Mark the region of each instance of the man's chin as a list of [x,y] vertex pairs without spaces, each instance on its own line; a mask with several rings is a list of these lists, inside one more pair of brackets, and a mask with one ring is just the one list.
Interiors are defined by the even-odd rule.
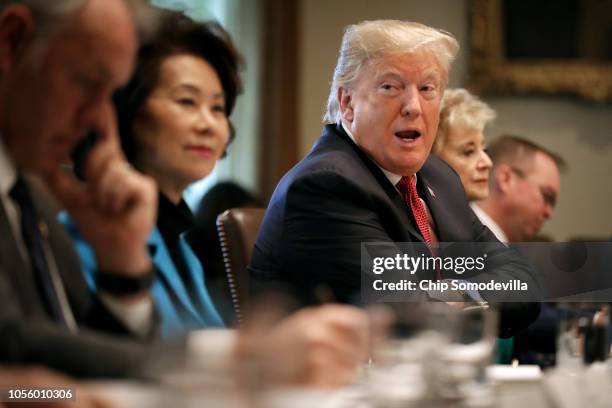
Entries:
[[541,228],[534,228],[525,233],[523,238],[522,241],[527,242],[532,241],[537,235]]
[[397,168],[393,173],[404,176],[412,175],[420,171],[426,161],[424,160],[410,160],[412,161],[402,163],[401,166],[397,166]]

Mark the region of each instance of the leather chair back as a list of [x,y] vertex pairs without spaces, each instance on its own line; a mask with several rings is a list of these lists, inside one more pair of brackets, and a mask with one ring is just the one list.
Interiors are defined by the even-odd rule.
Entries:
[[231,296],[237,322],[241,325],[245,312],[248,308],[250,287],[249,276],[247,268],[251,258],[256,237],[266,209],[260,208],[233,208],[225,211],[217,217],[217,229]]

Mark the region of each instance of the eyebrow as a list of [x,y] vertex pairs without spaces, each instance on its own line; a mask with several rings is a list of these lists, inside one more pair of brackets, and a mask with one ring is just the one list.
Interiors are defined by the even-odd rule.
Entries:
[[381,80],[385,79],[390,77],[399,81],[403,81],[400,73],[394,70],[386,69],[388,70],[383,71],[377,75],[378,79]]
[[[202,93],[199,87],[196,86],[188,83],[182,83],[172,87],[172,91],[176,91],[185,90],[189,91],[193,93],[201,94]],[[220,92],[213,95],[213,99],[220,99],[225,98],[225,94],[224,92]]]
[[431,68],[423,72],[422,79],[425,80],[435,80],[440,81],[441,79],[440,73],[438,69],[434,68]]
[[[403,82],[403,78],[400,72],[394,69],[388,68],[383,71],[377,75],[378,81],[389,78],[395,79],[399,81]],[[421,76],[420,80],[423,81],[431,81],[429,80],[441,81],[441,77],[438,68],[428,68]]]

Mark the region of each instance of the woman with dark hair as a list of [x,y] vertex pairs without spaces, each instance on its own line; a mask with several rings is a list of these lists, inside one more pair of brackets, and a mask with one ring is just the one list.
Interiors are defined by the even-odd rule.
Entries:
[[[152,96],[164,96],[191,114],[206,101],[194,97],[194,93],[201,97],[208,96],[213,98],[209,107],[211,111],[220,121],[221,130],[227,134],[226,146],[232,141],[235,135],[234,129],[229,119],[234,107],[238,95],[242,90],[242,83],[238,72],[242,63],[242,59],[226,31],[216,22],[197,23],[179,13],[169,12],[161,21],[161,26],[157,33],[140,47],[134,73],[129,83],[114,95],[122,147],[128,159],[138,167],[139,161],[148,156],[141,150],[144,146],[139,141],[139,132],[136,128],[147,108]],[[172,81],[189,80],[183,77],[187,72],[192,79],[208,80],[207,89],[200,89],[192,84],[173,84]],[[178,87],[173,94],[159,95],[173,85]],[[209,95],[202,95],[203,90],[218,91]],[[220,158],[225,156],[224,149]]]
[[[182,335],[193,329],[225,326],[207,290],[203,267],[183,235],[195,225],[195,219],[181,195],[188,185],[209,175],[233,138],[233,130],[229,118],[242,85],[238,73],[241,60],[227,33],[215,22],[197,23],[179,13],[168,12],[162,17],[159,31],[140,47],[133,76],[125,87],[116,93],[115,102],[122,146],[129,162],[138,170],[152,177],[159,187],[159,203],[157,225],[148,242],[152,260],[158,271],[152,286],[152,296],[161,319],[162,336],[167,339]],[[87,244],[77,239],[77,247],[86,267],[86,274],[90,285],[95,287],[95,260]]]
[[[216,327],[224,325],[206,288],[202,265],[185,239],[185,232],[194,226],[193,216],[181,196],[188,185],[208,175],[224,153],[233,136],[232,128],[229,118],[242,85],[237,72],[241,61],[226,32],[216,23],[196,23],[178,13],[166,12],[163,17],[160,31],[141,46],[133,76],[124,89],[115,95],[122,144],[128,159],[135,168],[153,178],[158,185],[160,193],[157,225],[148,242],[152,261],[157,270],[151,289],[151,294],[160,318],[162,335],[166,339],[178,338],[193,329]],[[218,360],[225,355],[252,362],[259,362],[257,375],[265,381],[328,386],[344,384],[353,380],[367,353],[368,324],[364,311],[344,305],[327,305],[301,310],[271,325],[269,315],[250,321],[244,330],[212,333],[212,337],[225,334],[222,351],[217,348],[219,341],[205,342],[202,350]],[[95,288],[95,258],[89,246],[78,237],[78,232],[69,224],[84,265],[89,285]],[[192,342],[190,337],[186,344],[198,343],[199,335]]]

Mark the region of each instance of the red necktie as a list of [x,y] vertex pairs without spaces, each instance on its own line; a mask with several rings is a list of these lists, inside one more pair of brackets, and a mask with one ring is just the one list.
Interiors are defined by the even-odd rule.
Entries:
[[409,177],[403,176],[398,183],[397,187],[407,205],[410,207],[415,220],[424,240],[429,246],[433,243],[432,237],[430,232],[428,219],[427,215],[427,211],[423,202],[418,195],[416,184],[416,176]]
[[[431,245],[438,242],[437,237],[435,237],[430,229],[427,210],[424,203],[418,194],[416,186],[416,176],[409,177],[403,176],[397,184],[396,186],[405,202],[410,208],[415,220],[424,240],[432,253],[432,255],[436,255],[436,249]],[[436,276],[439,281],[443,278],[440,270],[436,268]]]

